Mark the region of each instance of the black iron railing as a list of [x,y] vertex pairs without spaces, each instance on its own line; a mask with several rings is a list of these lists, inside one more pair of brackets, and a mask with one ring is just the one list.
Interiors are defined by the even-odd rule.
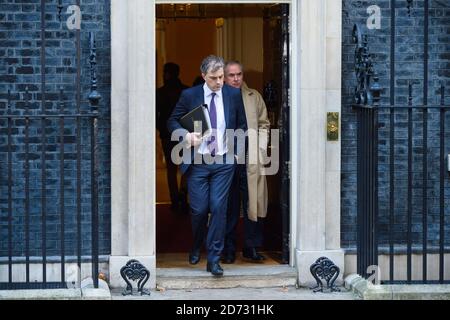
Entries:
[[[96,48],[94,34],[90,33],[91,90],[88,98],[90,103],[89,111],[81,111],[80,66],[78,62],[76,101],[76,107],[69,111],[66,105],[66,96],[62,88],[56,95],[45,91],[45,71],[41,77],[41,110],[32,109],[28,87],[23,94],[12,94],[8,89],[8,97],[5,111],[0,116],[0,131],[5,138],[0,140],[0,161],[8,167],[0,174],[1,197],[1,208],[0,221],[6,221],[6,228],[0,228],[0,239],[7,242],[6,248],[0,247],[5,254],[0,255],[0,289],[49,288],[66,288],[69,283],[80,279],[83,263],[91,264],[94,288],[98,288],[99,264],[98,157],[98,127],[99,115],[98,108],[100,96],[97,90],[96,63]],[[47,96],[59,96],[58,110],[46,110]],[[48,270],[56,263],[60,264],[59,279],[48,276]],[[42,36],[43,44],[42,70],[45,70],[45,33],[43,28]],[[90,225],[90,234],[82,229],[85,224]],[[90,197],[90,206],[83,198],[87,193]],[[77,50],[77,61],[80,61],[80,50]],[[23,263],[25,272],[20,268]],[[68,225],[72,230],[65,230]],[[5,281],[5,266],[7,276]]]
[[357,106],[357,121],[358,125],[357,130],[357,213],[357,268],[358,274],[368,277],[367,270],[370,265],[378,265],[378,256],[376,231],[377,201],[377,170],[376,141],[378,136],[377,125],[377,108],[366,106]]
[[[449,183],[448,150],[445,141],[446,133],[446,116],[450,107],[444,104],[445,90],[443,83],[440,89],[440,105],[412,105],[413,89],[410,83],[409,88],[408,105],[378,106],[355,105],[354,109],[357,113],[357,169],[358,211],[357,268],[358,273],[367,277],[368,266],[378,265],[379,250],[388,255],[389,263],[389,276],[385,280],[390,283],[404,282],[409,283],[444,283],[450,280],[444,277],[445,265],[445,253],[450,252],[450,248],[446,243],[445,234],[446,218],[449,196],[445,193]],[[438,276],[432,280],[428,279],[429,254],[437,255]],[[422,275],[421,279],[413,278],[413,255],[421,255],[421,265]],[[395,257],[400,254],[406,255],[406,270],[398,270],[395,263]],[[400,272],[406,273],[401,282],[393,277]],[[429,126],[429,118],[433,119],[438,126]],[[430,199],[437,198],[434,207],[430,207]],[[384,188],[378,190],[380,179]]]
[[[446,117],[450,106],[445,104],[445,89],[443,81],[437,91],[439,95],[438,104],[429,104],[429,0],[423,0],[423,55],[422,94],[422,104],[413,103],[416,93],[412,80],[408,82],[407,104],[403,105],[396,104],[396,37],[397,33],[396,18],[397,0],[390,0],[391,15],[390,28],[390,93],[388,105],[380,105],[380,95],[381,89],[374,71],[372,56],[368,49],[368,37],[362,34],[360,26],[354,25],[353,38],[356,45],[355,54],[355,70],[357,81],[353,108],[357,114],[357,218],[358,222],[357,237],[357,272],[367,278],[376,266],[380,265],[380,254],[387,255],[388,276],[382,274],[380,278],[389,283],[445,283],[450,281],[445,278],[445,254],[450,252],[449,239],[445,239],[449,196],[447,195],[450,184],[448,162],[449,146],[445,144],[446,132]],[[412,10],[412,1],[407,1],[408,13]],[[437,273],[429,269],[430,263],[434,264],[433,268]],[[405,264],[396,261],[405,257]]]
[[[25,111],[21,114],[13,114],[10,99],[8,99],[6,114],[0,115],[0,130],[6,133],[5,145],[1,149],[7,151],[0,153],[7,166],[6,175],[0,176],[0,184],[7,186],[6,193],[2,193],[2,199],[6,198],[7,206],[0,216],[7,221],[7,229],[0,229],[0,239],[8,239],[7,258],[2,262],[7,264],[8,281],[0,283],[0,289],[37,288],[46,288],[67,287],[66,255],[76,256],[76,261],[80,273],[82,260],[92,262],[94,285],[98,287],[98,190],[97,186],[98,168],[98,145],[97,140],[98,124],[98,113],[96,109],[85,113],[71,113],[65,112],[63,98],[64,92],[60,90],[60,108],[58,112],[34,113],[29,112],[28,91],[25,92]],[[82,198],[81,187],[83,183],[82,179],[89,181],[92,203],[88,213],[84,210],[84,220],[90,213],[91,235],[91,256],[86,258],[82,251],[82,222]],[[49,255],[47,251],[51,251],[51,260],[60,262],[60,281],[48,278],[47,269]],[[68,234],[65,229],[69,219],[66,214],[69,210],[76,220],[76,234]],[[32,281],[30,266],[35,267],[42,263],[42,275],[39,282]],[[76,188],[68,187],[73,176],[65,176],[70,169],[76,170]],[[16,275],[14,265],[25,264],[25,275]],[[90,163],[91,169],[89,176],[82,172],[82,163]],[[73,128],[77,128],[74,140],[66,136]],[[77,244],[67,252],[66,242],[73,242]],[[41,213],[39,219],[32,207],[40,207]],[[90,141],[81,141],[82,136],[90,135]],[[41,254],[36,256],[37,247],[41,248]],[[15,281],[15,279],[24,278],[24,283]],[[41,170],[41,178],[37,179],[39,167]],[[75,199],[75,211],[72,205],[71,199]],[[48,203],[49,198],[59,204]],[[73,165],[74,159],[83,160]],[[14,233],[23,231],[23,237]],[[59,255],[55,258],[55,250],[59,250]],[[60,230],[49,229],[56,226]],[[40,232],[36,231],[37,226],[41,228]],[[34,249],[30,250],[30,241]],[[52,211],[57,208],[57,215]],[[22,184],[24,189],[18,190]],[[55,166],[56,160],[60,164]],[[55,179],[59,180],[55,185]],[[41,191],[38,195],[39,187]]]

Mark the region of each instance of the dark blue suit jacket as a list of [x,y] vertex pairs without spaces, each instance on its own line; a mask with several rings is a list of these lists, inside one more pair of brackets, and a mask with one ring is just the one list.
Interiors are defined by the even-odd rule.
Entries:
[[[226,125],[226,129],[241,129],[245,131],[247,130],[246,116],[241,93],[241,90],[224,84],[222,91],[225,119]],[[204,103],[204,95],[203,84],[202,84],[183,91],[177,104],[167,122],[167,126],[170,133],[178,129],[183,129],[179,122],[180,118],[198,106]],[[183,163],[179,166],[183,174],[188,170],[190,163]],[[193,146],[191,149],[191,164],[193,161]],[[236,142],[235,144],[234,151],[236,155]]]

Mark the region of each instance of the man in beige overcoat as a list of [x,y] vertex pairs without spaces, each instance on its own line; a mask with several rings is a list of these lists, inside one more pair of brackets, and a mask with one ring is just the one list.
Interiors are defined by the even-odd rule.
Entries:
[[244,240],[243,257],[252,262],[261,262],[266,258],[256,250],[263,245],[263,225],[262,221],[267,215],[267,184],[266,177],[262,173],[264,168],[260,161],[262,155],[266,153],[270,123],[268,119],[266,106],[262,97],[256,90],[249,88],[243,80],[243,66],[237,61],[228,61],[225,66],[225,82],[229,85],[241,89],[244,104],[249,135],[248,139],[246,164],[237,166],[229,197],[225,243],[223,253],[223,263],[234,263],[236,255],[236,229],[239,219],[241,201],[243,206],[244,224]]

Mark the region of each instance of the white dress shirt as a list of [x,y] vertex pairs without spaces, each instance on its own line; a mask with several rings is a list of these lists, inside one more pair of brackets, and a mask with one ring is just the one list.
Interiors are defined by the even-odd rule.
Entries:
[[[224,108],[222,90],[214,91],[215,95],[214,100],[216,108],[217,122],[217,129],[216,136],[217,146],[216,155],[224,155],[228,151],[225,141],[226,122],[225,121]],[[213,91],[205,83],[203,87],[204,91],[204,103],[207,104],[209,110],[212,95]],[[207,143],[209,139],[205,138],[199,147],[198,152],[201,154],[210,154]]]

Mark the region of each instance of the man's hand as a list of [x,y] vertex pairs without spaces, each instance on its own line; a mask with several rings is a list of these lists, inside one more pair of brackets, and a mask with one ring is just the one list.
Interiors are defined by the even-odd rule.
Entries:
[[201,144],[202,143],[201,134],[199,133],[194,132],[192,133],[187,133],[186,136],[186,140],[189,145],[189,146],[193,146],[195,147]]

